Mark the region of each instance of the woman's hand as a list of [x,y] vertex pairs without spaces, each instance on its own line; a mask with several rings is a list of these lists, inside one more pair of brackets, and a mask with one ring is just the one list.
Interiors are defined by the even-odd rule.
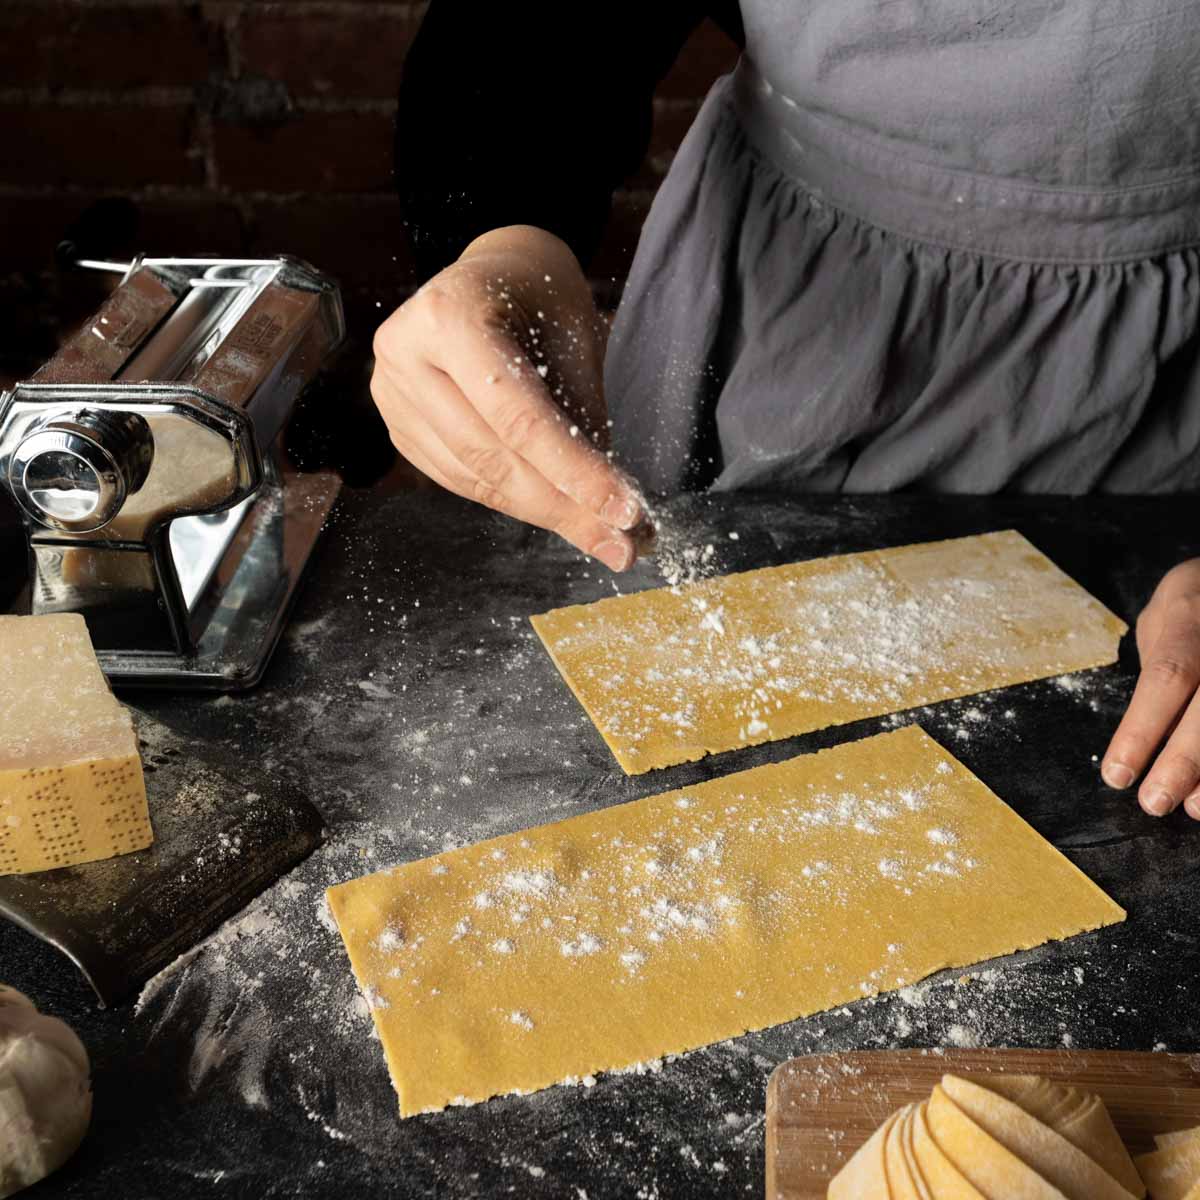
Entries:
[[1135,635],[1142,669],[1130,704],[1106,752],[1101,769],[1105,782],[1115,788],[1128,788],[1154,758],[1137,794],[1142,808],[1152,815],[1166,815],[1182,803],[1191,818],[1200,819],[1200,559],[1191,559],[1176,566],[1163,578],[1137,622]]
[[636,492],[605,456],[607,424],[602,392],[604,333],[587,281],[567,245],[539,228],[517,226],[490,232],[472,243],[457,261],[426,284],[382,324],[374,339],[375,366],[370,389],[397,449],[426,475],[455,493],[554,532],[618,572],[632,565],[637,552],[630,533],[644,517]]

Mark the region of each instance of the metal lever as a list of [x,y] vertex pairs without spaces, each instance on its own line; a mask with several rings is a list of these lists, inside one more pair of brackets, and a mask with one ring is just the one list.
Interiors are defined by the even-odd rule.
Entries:
[[[74,265],[78,268],[123,274],[122,282],[141,266],[172,268],[277,266],[278,259],[227,259],[170,257],[150,258],[138,254],[132,261],[124,263],[110,260],[90,259],[74,259]],[[252,281],[191,277],[187,282],[193,287],[241,288],[255,285]]]

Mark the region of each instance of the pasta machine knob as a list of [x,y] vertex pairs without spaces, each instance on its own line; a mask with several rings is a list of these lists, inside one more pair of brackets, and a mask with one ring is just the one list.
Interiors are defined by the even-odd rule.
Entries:
[[8,465],[8,485],[15,499],[34,522],[59,531],[79,533],[101,529],[119,513],[126,499],[144,484],[153,458],[153,436],[145,419],[138,414],[107,409],[89,409],[56,415],[35,427],[15,448]]

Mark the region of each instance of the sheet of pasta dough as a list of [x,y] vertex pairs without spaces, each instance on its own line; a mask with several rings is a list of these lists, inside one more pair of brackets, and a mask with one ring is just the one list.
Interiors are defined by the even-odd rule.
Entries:
[[533,617],[531,622],[563,676],[627,773],[634,774],[720,752],[1030,680],[1112,663],[1126,626],[1014,530],[760,569],[678,588],[662,588],[555,610]]
[[921,729],[911,727],[455,850],[333,887],[327,896],[380,1036],[403,1116],[620,1069],[913,983],[930,974],[1123,920],[1124,912]]

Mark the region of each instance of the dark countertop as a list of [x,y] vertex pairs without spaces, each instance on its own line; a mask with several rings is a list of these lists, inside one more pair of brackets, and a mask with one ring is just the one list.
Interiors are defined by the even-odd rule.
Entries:
[[[399,1122],[381,1051],[359,1004],[340,942],[320,917],[325,885],[446,848],[873,733],[895,722],[878,719],[633,778],[624,777],[536,641],[525,618],[535,611],[612,594],[613,579],[552,538],[434,492],[389,495],[380,489],[349,493],[334,517],[284,641],[258,690],[234,697],[124,695],[151,714],[227,749],[229,758],[301,783],[326,816],[331,840],[190,958],[161,975],[134,1006],[99,1011],[67,961],[12,926],[0,926],[0,975],[76,1025],[92,1051],[97,1111],[82,1152],[33,1197],[290,1196],[720,1196],[762,1193],[764,1085],[773,1066],[794,1054],[852,1048],[962,1044],[1198,1050],[1196,878],[1200,828],[1181,814],[1157,822],[1099,783],[1096,762],[1133,686],[1131,638],[1119,666],[935,706],[914,717],[1130,911],[1128,923],[688,1054],[645,1076],[601,1076],[592,1088],[563,1087]],[[1072,500],[942,497],[774,499],[725,495],[675,503],[670,521],[680,537],[714,545],[720,571],[1015,526],[1130,623],[1167,566],[1200,552],[1193,498]],[[622,591],[661,583],[649,563],[618,582]]]

